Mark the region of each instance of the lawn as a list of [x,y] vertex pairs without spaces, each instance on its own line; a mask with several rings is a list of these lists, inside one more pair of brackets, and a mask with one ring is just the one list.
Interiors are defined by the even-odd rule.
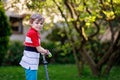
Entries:
[[[75,65],[68,64],[66,65],[54,65],[50,64],[49,66],[48,64],[48,68],[50,79],[51,80],[120,80],[120,67],[114,67],[111,71],[110,75],[106,77],[95,77],[91,76],[90,71],[86,66],[86,68],[84,72],[84,75],[79,77],[77,73],[77,70]],[[25,80],[24,72],[23,67],[22,69],[19,65],[18,67],[14,66],[10,66],[8,67],[0,67],[0,73],[1,71],[0,76],[0,80]],[[38,80],[46,80],[45,77],[44,67],[42,64],[39,68],[38,73]]]

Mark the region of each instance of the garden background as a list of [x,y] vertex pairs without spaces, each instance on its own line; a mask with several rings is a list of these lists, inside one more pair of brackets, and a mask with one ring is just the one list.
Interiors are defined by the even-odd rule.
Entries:
[[[29,20],[30,15],[34,12],[38,12],[44,16],[45,20],[44,29],[41,31],[42,39],[41,45],[45,48],[49,49],[53,56],[52,58],[48,58],[46,55],[46,58],[48,62],[48,66],[49,76],[51,80],[107,80],[119,80],[120,78],[120,48],[120,20],[119,22],[120,16],[120,1],[118,0],[100,0],[96,1],[92,0],[34,0],[1,0],[0,3],[0,21],[1,19],[0,26],[0,62],[0,75],[0,79],[5,80],[25,80],[25,78],[24,71],[22,67],[20,67],[19,62],[22,56],[23,50],[24,48],[23,41],[18,39],[11,39],[11,36],[15,35],[17,36],[24,35],[25,28],[29,28],[28,20]],[[45,80],[45,76],[44,67],[42,60],[42,58],[40,58],[40,64],[38,74],[38,80]],[[12,15],[7,15],[8,11],[12,11]],[[16,23],[17,20],[17,25]]]

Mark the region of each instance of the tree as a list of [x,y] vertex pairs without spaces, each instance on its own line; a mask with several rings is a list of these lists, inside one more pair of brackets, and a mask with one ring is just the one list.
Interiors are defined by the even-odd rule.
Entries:
[[[70,22],[72,22],[73,28],[75,28],[79,35],[79,37],[78,39],[80,43],[79,48],[80,53],[83,58],[88,62],[88,64],[90,67],[93,74],[94,75],[99,75],[101,74],[101,70],[105,70],[103,71],[108,74],[113,65],[120,54],[118,53],[119,51],[118,47],[120,46],[118,42],[119,42],[120,37],[119,36],[119,30],[118,32],[117,30],[118,34],[116,38],[114,37],[115,35],[114,27],[118,27],[118,25],[113,25],[115,24],[119,24],[118,20],[119,18],[119,10],[118,5],[120,5],[120,3],[112,0],[109,1],[109,0],[104,1],[100,0],[101,1],[85,0],[67,0],[59,1],[53,0],[61,13],[61,14],[64,18],[65,19],[67,24],[69,25],[68,21],[69,19],[73,20]],[[102,26],[108,26],[109,29],[110,27],[111,34],[112,32],[110,43],[110,45],[107,49],[107,50],[101,58],[96,62],[95,62],[93,57],[90,55],[89,54],[86,47],[87,45],[88,44],[92,42],[90,41],[99,41],[98,35],[102,34],[100,33]],[[92,47],[88,48],[91,50],[93,55],[96,54],[97,54],[101,51],[97,51],[97,53],[94,53],[93,49],[92,51]],[[74,39],[71,36],[69,40],[72,42]],[[103,69],[104,65],[105,63],[107,67]],[[69,14],[65,14],[63,13],[66,9],[66,13],[68,13]],[[91,29],[91,33],[90,30],[89,30],[89,34],[88,32],[88,28],[89,29]],[[115,8],[116,6],[117,8],[117,9]],[[70,32],[72,31],[71,29]],[[75,46],[74,43],[73,45]],[[116,47],[117,49],[114,48]],[[75,56],[77,57],[76,54]],[[69,27],[71,26],[67,26]],[[73,40],[71,40],[72,38]],[[92,45],[94,45],[93,43]],[[73,48],[75,48],[74,46]],[[78,70],[80,70],[79,68]],[[115,57],[116,56],[118,57]],[[114,59],[116,60],[113,60]]]
[[1,44],[0,49],[0,65],[2,65],[6,52],[7,53],[9,41],[9,37],[11,33],[10,25],[7,17],[5,14],[4,8],[2,2],[0,2],[0,21],[1,19],[0,24],[0,46]]

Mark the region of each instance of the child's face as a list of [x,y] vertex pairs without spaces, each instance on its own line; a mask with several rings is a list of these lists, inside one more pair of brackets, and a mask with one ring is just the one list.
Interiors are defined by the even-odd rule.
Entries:
[[32,27],[33,28],[37,31],[41,30],[43,26],[43,21],[41,20],[35,19],[31,25]]

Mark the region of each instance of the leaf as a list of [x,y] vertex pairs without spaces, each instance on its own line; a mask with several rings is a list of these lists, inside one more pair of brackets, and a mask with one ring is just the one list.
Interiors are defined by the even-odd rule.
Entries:
[[88,22],[85,23],[86,26],[90,26],[90,23]]
[[103,11],[103,12],[106,16],[106,20],[111,20],[115,18],[114,12],[112,11]]
[[76,10],[81,11],[85,10],[84,9],[84,6],[80,5],[76,8]]

